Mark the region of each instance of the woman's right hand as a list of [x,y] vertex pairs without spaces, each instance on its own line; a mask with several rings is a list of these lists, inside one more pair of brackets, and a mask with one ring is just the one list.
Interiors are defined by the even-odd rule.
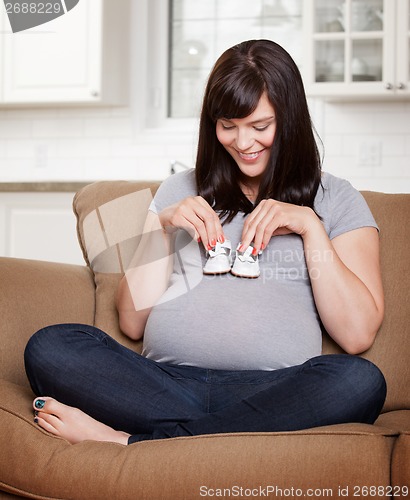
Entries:
[[202,241],[205,249],[209,250],[215,246],[217,241],[222,243],[225,239],[221,223],[218,216],[205,199],[200,196],[192,196],[184,199],[166,208],[159,213],[159,219],[161,224],[165,231],[172,231],[178,228],[186,230],[190,235],[198,241]]

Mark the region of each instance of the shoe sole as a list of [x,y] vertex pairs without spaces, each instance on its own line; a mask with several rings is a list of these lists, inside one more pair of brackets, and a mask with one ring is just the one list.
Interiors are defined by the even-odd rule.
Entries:
[[254,279],[258,278],[260,276],[260,272],[258,275],[251,275],[253,276],[241,274],[236,273],[231,270],[231,274],[237,277],[243,278]]
[[217,275],[226,274],[230,272],[230,269],[227,270],[217,271],[212,272],[208,271],[203,271],[203,274],[206,275]]

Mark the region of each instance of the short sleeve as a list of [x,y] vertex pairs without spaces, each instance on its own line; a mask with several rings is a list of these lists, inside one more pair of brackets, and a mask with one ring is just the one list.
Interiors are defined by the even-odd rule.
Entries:
[[158,213],[165,208],[189,196],[195,196],[197,192],[196,188],[194,168],[190,170],[178,173],[170,176],[163,181],[157,191],[148,209],[154,213]]
[[315,208],[316,212],[321,218],[323,224],[330,239],[332,239],[346,232],[364,227],[373,227],[379,229],[375,220],[362,194],[357,190],[346,180],[339,178],[328,173],[324,173],[322,177],[322,183],[318,190],[315,200]]

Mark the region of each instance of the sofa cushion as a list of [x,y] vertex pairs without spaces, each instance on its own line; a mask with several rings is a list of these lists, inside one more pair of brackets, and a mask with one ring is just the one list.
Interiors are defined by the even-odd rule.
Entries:
[[397,410],[381,414],[376,422],[376,425],[398,432],[400,435],[396,441],[394,446],[392,458],[392,485],[394,486],[397,497],[401,496],[405,497],[405,487],[409,492],[410,486],[410,410]]
[[[410,255],[408,248],[410,237],[410,226],[408,222],[408,215],[410,211],[410,194],[387,194],[367,191],[362,193],[370,208],[380,229],[381,261],[382,276],[385,295],[385,317],[372,347],[366,352],[361,355],[373,362],[381,369],[386,379],[388,390],[383,412],[410,407],[410,393],[407,389],[410,385],[410,343],[408,339],[410,335],[408,291],[408,277],[410,273]],[[343,351],[324,333],[323,340],[323,352],[334,353]]]
[[[396,492],[396,497],[402,496],[403,497],[407,496],[410,488],[410,432],[408,431],[400,434],[395,443],[392,458],[392,463],[391,467],[392,471],[392,486],[399,489]],[[407,494],[403,493],[407,490]]]
[[28,385],[23,362],[23,353],[28,340],[35,331],[48,325],[58,323],[82,322],[88,323],[93,321],[94,301],[94,284],[90,271],[83,266],[1,257],[0,262],[0,274],[1,278],[0,295],[1,336],[0,341],[0,378],[14,382],[21,385]]
[[122,181],[101,181],[86,186],[75,195],[73,202],[73,209],[77,219],[77,232],[79,241],[86,263],[93,271],[96,288],[96,304],[94,325],[100,328],[128,347],[137,351],[141,351],[141,342],[134,342],[121,333],[118,324],[118,318],[115,306],[115,295],[118,284],[131,259],[135,252],[143,232],[143,228],[149,205],[157,188],[160,183]]
[[394,411],[386,412],[380,415],[377,420],[376,425],[393,430],[399,432],[405,432],[410,433],[410,410],[396,410]]
[[381,258],[382,277],[385,296],[385,316],[374,346],[363,356],[374,362],[382,371],[386,377],[388,390],[384,411],[399,410],[405,408],[410,408],[410,392],[408,388],[410,384],[410,346],[409,299],[410,254],[409,250],[410,234],[409,216],[410,212],[410,194],[387,194],[372,192],[362,192],[380,228]]
[[[75,197],[73,205],[78,222],[78,234],[81,247],[86,261],[93,271],[96,285],[96,304],[95,325],[107,332],[119,341],[135,350],[140,351],[142,342],[133,342],[120,332],[114,298],[118,283],[138,244],[149,204],[159,184],[127,181],[105,181],[92,184],[82,189]],[[388,411],[410,407],[410,393],[407,389],[410,385],[410,344],[407,340],[410,335],[408,317],[408,282],[405,278],[410,275],[410,262],[408,248],[410,237],[410,226],[407,220],[410,209],[410,196],[405,194],[387,194],[372,192],[364,192],[363,194],[380,228],[382,270],[386,301],[386,312],[384,321],[374,345],[363,355],[380,367],[387,380],[388,392],[384,411]],[[329,353],[342,351],[324,332],[323,341],[323,353]]]
[[[118,444],[87,441],[74,445],[47,433],[34,424],[30,391],[9,382],[0,381],[0,448],[4,451],[0,455],[0,488],[11,493],[51,499],[71,498],[79,500],[110,498],[118,500],[173,498],[184,499],[199,498],[200,494],[226,488],[258,489],[270,486],[284,489],[298,488],[304,492],[308,489],[331,489],[334,497],[338,496],[338,487],[349,488],[350,493],[360,485],[390,485],[390,459],[396,435],[393,431],[379,427],[362,424],[337,425],[295,432],[224,434],[145,441],[127,447]],[[281,496],[292,496],[287,492]]]

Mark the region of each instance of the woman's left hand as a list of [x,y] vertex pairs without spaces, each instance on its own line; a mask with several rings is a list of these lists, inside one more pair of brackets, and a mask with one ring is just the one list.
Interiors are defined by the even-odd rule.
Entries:
[[267,246],[272,236],[294,233],[304,236],[311,226],[321,222],[313,210],[307,207],[299,206],[270,199],[262,200],[248,216],[245,221],[241,239],[241,249],[245,250],[252,242],[255,254]]

